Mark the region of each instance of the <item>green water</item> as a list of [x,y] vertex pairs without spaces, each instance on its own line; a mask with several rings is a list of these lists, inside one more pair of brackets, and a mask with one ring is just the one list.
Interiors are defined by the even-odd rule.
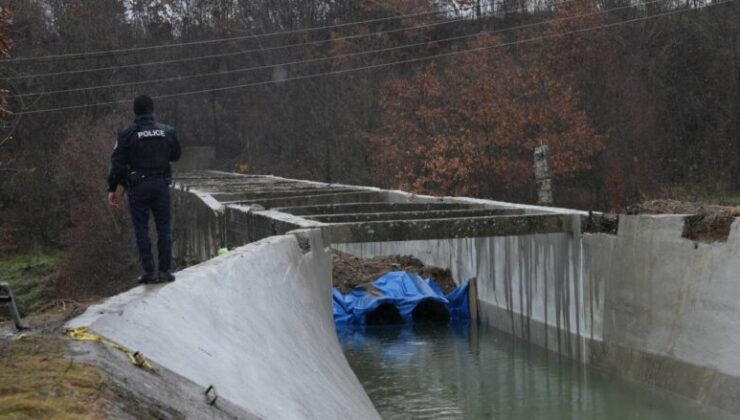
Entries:
[[701,406],[689,400],[652,388],[620,380],[556,356],[552,353],[492,329],[480,327],[475,331],[466,326],[426,326],[403,328],[385,327],[353,331],[338,331],[346,357],[384,419],[569,419],[671,419],[725,419],[736,418],[718,410]]

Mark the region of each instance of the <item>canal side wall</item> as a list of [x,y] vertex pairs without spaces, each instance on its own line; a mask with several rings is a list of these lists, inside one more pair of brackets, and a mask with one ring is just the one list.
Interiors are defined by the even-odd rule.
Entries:
[[621,216],[618,236],[584,235],[585,273],[603,289],[603,315],[602,346],[594,348],[589,360],[591,364],[632,380],[658,386],[708,404],[740,414],[740,351],[740,226],[734,221],[727,241],[703,243],[683,238],[684,216]]
[[367,258],[390,254],[414,255],[426,264],[450,269],[457,280],[477,278],[480,321],[523,339],[623,378],[660,387],[710,405],[740,414],[740,351],[740,226],[737,221],[732,226],[729,238],[724,242],[704,243],[682,238],[685,216],[675,215],[621,215],[617,234],[582,234],[575,220],[573,232],[502,237],[463,238],[436,240],[333,244],[334,249]]
[[[331,307],[331,260],[328,243],[319,229],[301,230],[303,225],[313,226],[311,222],[296,220],[285,214],[275,220],[264,217],[266,212],[242,206],[222,205],[207,192],[176,188],[172,191],[174,212],[180,229],[175,230],[175,245],[179,259],[191,266],[178,272],[175,283],[137,287],[91,307],[66,325],[70,328],[86,326],[93,332],[135,351],[139,351],[157,367],[171,372],[205,389],[213,385],[219,398],[241,407],[255,418],[284,419],[377,419],[379,415],[345,358],[336,335]],[[233,247],[225,255],[217,256],[230,237]],[[291,230],[286,236],[275,232]]]
[[[468,203],[493,208],[517,208],[528,214],[555,213],[571,218],[569,232],[500,236],[376,242],[346,241],[330,245],[335,249],[362,257],[396,254],[414,255],[426,264],[449,268],[457,280],[477,278],[480,321],[528,341],[624,378],[659,387],[740,414],[740,399],[735,398],[740,390],[740,332],[740,229],[735,221],[726,242],[704,243],[683,238],[684,215],[649,215],[621,216],[617,234],[581,233],[582,212],[464,198],[420,196],[399,191],[385,191],[364,187],[354,187],[377,193],[386,202]],[[273,235],[281,235],[296,229],[322,230],[322,224],[277,211],[231,203],[222,205],[211,196],[198,191],[182,190],[177,193],[194,202],[193,206],[184,206],[188,243],[184,248],[192,261],[203,261],[215,255],[220,246],[235,247]],[[323,244],[329,244],[331,236],[328,228],[322,235]]]
[[557,233],[511,236],[462,238],[433,240],[332,244],[333,249],[365,258],[386,255],[414,255],[425,264],[449,269],[457,281],[476,278],[480,321],[576,360],[585,361],[590,353],[590,343],[594,340],[601,341],[603,308],[603,289],[600,284],[592,285],[590,279],[582,275],[579,216],[573,215],[574,233]]
[[201,191],[181,189],[176,187],[171,189],[173,216],[173,257],[180,267],[193,265],[207,260],[217,255],[225,240],[224,216],[225,206],[216,200],[209,194]]
[[128,348],[142,353],[156,365],[173,372],[201,386],[203,390],[212,385],[220,397],[243,408],[258,418],[283,419],[380,418],[345,358],[337,338],[331,311],[331,259],[319,230],[314,230],[273,237],[232,250],[227,254],[178,272],[174,283],[138,287],[89,308],[83,315],[70,321],[68,327],[88,326],[92,331]]

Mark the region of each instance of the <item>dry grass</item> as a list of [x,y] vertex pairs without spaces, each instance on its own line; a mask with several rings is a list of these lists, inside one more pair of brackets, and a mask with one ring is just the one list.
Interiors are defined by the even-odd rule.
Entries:
[[59,336],[44,335],[28,337],[13,341],[0,341],[0,412],[3,418],[18,419],[98,419],[107,418],[106,412],[109,405],[123,401],[124,397],[95,367],[74,362],[66,353],[66,340]]

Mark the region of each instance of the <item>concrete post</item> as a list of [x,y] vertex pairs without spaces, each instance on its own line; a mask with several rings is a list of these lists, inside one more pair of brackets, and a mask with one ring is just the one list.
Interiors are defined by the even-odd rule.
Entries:
[[535,177],[538,189],[538,198],[537,203],[540,205],[552,205],[553,201],[553,197],[551,176],[549,164],[549,148],[545,143],[534,150],[534,167]]
[[477,278],[473,277],[469,281],[468,295],[469,303],[470,321],[471,325],[477,325],[478,321],[478,299],[477,282]]
[[18,312],[15,300],[10,287],[8,283],[2,282],[4,283],[0,283],[0,305],[4,304],[8,308],[8,312],[12,319],[14,323],[17,330],[22,330],[26,329],[21,320],[21,318]]

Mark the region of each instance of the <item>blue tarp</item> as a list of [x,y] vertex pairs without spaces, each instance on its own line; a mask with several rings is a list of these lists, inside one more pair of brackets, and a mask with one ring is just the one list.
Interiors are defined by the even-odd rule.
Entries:
[[399,311],[404,323],[412,323],[412,313],[418,304],[425,301],[434,301],[440,303],[448,310],[452,321],[465,320],[469,319],[468,290],[468,280],[449,294],[445,296],[440,286],[432,280],[424,279],[413,273],[400,271],[388,273],[374,281],[371,288],[356,288],[344,296],[338,289],[334,288],[333,293],[333,311],[335,323],[340,324],[365,324],[366,315],[385,303],[393,304]]

